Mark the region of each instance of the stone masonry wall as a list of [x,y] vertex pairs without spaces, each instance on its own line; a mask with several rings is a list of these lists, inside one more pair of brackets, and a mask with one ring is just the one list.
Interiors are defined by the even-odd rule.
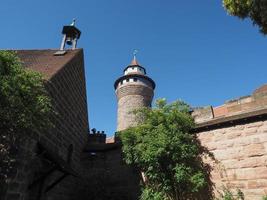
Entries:
[[119,131],[127,128],[133,126],[135,126],[138,122],[135,116],[136,115],[131,112],[134,110],[143,107],[150,107],[153,97],[153,89],[149,88],[145,86],[131,84],[133,85],[129,85],[118,88],[116,91],[118,101],[117,120],[117,130]]
[[5,200],[25,200],[29,199],[54,200],[62,200],[75,199],[75,195],[76,186],[81,185],[81,179],[68,176],[60,182],[48,192],[43,191],[45,187],[50,184],[63,174],[60,172],[56,171],[47,176],[44,182],[43,188],[39,194],[40,182],[36,183],[30,190],[29,185],[49,167],[42,166],[42,160],[36,155],[37,149],[37,141],[40,141],[48,147],[54,154],[59,156],[66,161],[67,157],[67,150],[69,145],[73,144],[73,152],[71,160],[71,167],[76,171],[82,174],[83,170],[80,159],[82,151],[87,141],[88,127],[86,98],[85,79],[83,57],[83,53],[81,49],[74,58],[51,78],[46,82],[46,87],[52,99],[55,109],[58,114],[54,117],[55,126],[56,127],[46,133],[41,133],[37,136],[26,140],[21,148],[18,156],[19,160],[18,166],[14,175],[14,179],[9,183],[6,197]]
[[117,123],[117,129],[118,131],[123,130],[130,127],[135,126],[138,124],[138,119],[137,119],[135,114],[131,112],[134,111],[136,109],[138,109],[144,107],[149,107],[151,103],[151,101],[140,95],[128,95],[130,96],[126,96],[120,99],[118,103],[118,109],[117,114],[118,118]]
[[214,169],[212,173],[212,178],[218,191],[222,190],[223,186],[234,190],[238,188],[244,192],[246,199],[253,200],[261,200],[264,195],[267,195],[267,85],[263,85],[252,93],[251,95],[228,101],[224,105],[214,108],[211,106],[196,109],[193,113],[197,126],[196,131],[201,142],[205,146],[213,153],[218,162],[217,164],[208,160],[206,162],[210,162],[214,165]]
[[267,120],[238,125],[234,125],[229,127],[215,129],[198,133],[199,138],[202,144],[208,148],[219,162],[218,164],[214,164],[214,170],[212,173],[212,179],[216,186],[216,190],[221,190],[223,185],[224,186],[234,189],[240,188],[244,192],[246,199],[253,200],[261,200],[263,196],[267,194]]
[[127,165],[123,159],[122,155],[121,144],[114,142],[116,143],[102,144],[88,144],[88,148],[87,148],[83,155],[83,165],[88,169],[83,175],[86,179],[91,180],[87,186],[83,191],[79,191],[80,196],[76,199],[83,200],[137,200],[140,194],[140,179],[138,171],[134,170],[131,166]]

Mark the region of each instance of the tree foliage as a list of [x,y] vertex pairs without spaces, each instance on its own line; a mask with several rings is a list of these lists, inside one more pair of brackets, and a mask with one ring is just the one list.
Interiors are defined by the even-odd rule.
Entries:
[[267,1],[265,0],[223,0],[223,4],[225,8],[230,15],[233,15],[238,17],[242,19],[246,18],[250,18],[254,24],[259,26],[260,30],[263,34],[267,34]]
[[244,194],[239,188],[235,190],[237,191],[235,192],[226,187],[223,187],[223,189],[221,193],[220,192],[220,197],[215,199],[218,200],[244,200],[245,198]]
[[1,50],[0,53],[0,182],[5,182],[9,176],[16,162],[16,156],[18,149],[18,144],[21,139],[28,135],[33,135],[43,131],[52,125],[50,117],[53,112],[50,99],[44,87],[44,82],[41,75],[39,73],[28,70],[25,69],[14,52]]
[[[198,199],[208,199],[212,197],[211,188],[211,183],[209,179],[210,166],[201,160],[204,155],[212,156],[205,148],[201,146],[195,134],[190,133],[194,126],[194,122],[189,112],[190,108],[186,103],[179,101],[169,104],[163,99],[159,99],[156,104],[156,108],[152,109],[146,108],[136,111],[137,115],[142,118],[142,123],[136,127],[132,127],[119,133],[123,146],[123,150],[125,161],[129,164],[133,165],[145,174],[144,188],[141,197],[142,200],[175,200]],[[205,192],[205,196],[202,197],[203,192]]]

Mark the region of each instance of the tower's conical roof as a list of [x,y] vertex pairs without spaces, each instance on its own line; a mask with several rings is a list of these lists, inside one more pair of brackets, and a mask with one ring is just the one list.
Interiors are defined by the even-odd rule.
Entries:
[[132,61],[131,60],[130,66],[135,66],[136,65],[140,66],[135,56],[134,57]]
[[124,69],[124,74],[126,70],[127,72],[127,69],[135,67],[136,69],[136,67],[140,69],[143,69],[141,70],[131,71],[128,73],[141,74],[145,75],[146,73],[146,69],[140,65],[136,58],[135,54],[133,58],[133,59],[129,65]]
[[[146,75],[146,69],[140,65],[136,58],[136,51],[134,51],[134,55],[132,60],[130,64],[124,69],[124,75],[119,78],[115,81],[114,86],[115,90],[117,90],[117,87],[120,82],[121,84],[119,85],[123,85],[123,81],[126,80],[127,84],[132,84],[133,82],[137,82],[138,77],[141,80],[146,80],[150,88],[151,87],[154,91],[155,87],[155,84],[153,80],[147,76]],[[150,81],[150,85],[149,83]],[[131,79],[133,80],[130,80]]]

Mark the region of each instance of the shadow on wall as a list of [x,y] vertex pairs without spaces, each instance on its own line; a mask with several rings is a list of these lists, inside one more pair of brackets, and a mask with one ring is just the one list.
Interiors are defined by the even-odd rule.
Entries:
[[196,134],[193,141],[196,143],[200,150],[200,155],[202,155],[202,157],[199,157],[197,162],[196,162],[204,173],[205,178],[207,185],[198,193],[196,197],[192,197],[192,199],[199,200],[213,200],[214,198],[214,186],[215,186],[211,179],[211,174],[213,170],[214,163],[218,163],[218,162],[215,158],[213,153],[212,152],[208,150],[208,148],[202,145],[201,142],[197,136]]
[[1,184],[0,191],[0,200],[2,196],[3,197],[4,197],[6,193],[7,188],[7,184],[2,180],[0,180],[0,186]]
[[[82,156],[82,164],[85,171],[83,174],[85,179],[88,181],[86,186],[78,192],[76,193],[77,195],[75,199],[86,200],[135,200],[139,199],[141,189],[140,186],[140,177],[138,172],[132,167],[126,164],[123,160],[120,142],[106,143],[106,140],[102,138],[106,135],[102,133],[96,133],[94,134],[90,134],[90,139],[86,147]],[[94,139],[91,137],[97,137]]]

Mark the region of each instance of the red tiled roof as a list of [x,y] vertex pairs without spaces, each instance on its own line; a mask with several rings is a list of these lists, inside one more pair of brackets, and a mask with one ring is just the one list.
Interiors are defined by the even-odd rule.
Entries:
[[138,60],[134,58],[131,62],[130,65],[131,66],[139,65],[138,61],[136,61]]
[[44,76],[44,78],[49,79],[68,63],[71,60],[83,49],[67,50],[67,54],[60,56],[54,56],[54,53],[58,51],[59,50],[53,50],[49,49],[47,50],[15,50],[18,56],[21,60],[24,66],[35,71],[42,73]]

